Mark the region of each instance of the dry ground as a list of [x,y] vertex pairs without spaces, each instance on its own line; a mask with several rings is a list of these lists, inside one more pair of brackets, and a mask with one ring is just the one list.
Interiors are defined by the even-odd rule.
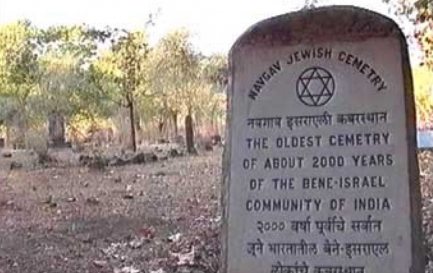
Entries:
[[162,269],[166,272],[184,270],[189,263],[188,271],[209,272],[216,270],[218,245],[218,216],[220,165],[220,150],[199,156],[185,157],[144,165],[134,165],[112,168],[105,171],[90,170],[86,168],[56,168],[29,170],[15,170],[10,173],[8,178],[3,177],[0,181],[0,273],[116,272],[148,272]]
[[[26,170],[13,170],[6,179],[5,172],[0,178],[0,273],[71,273],[86,272],[129,273],[146,272],[159,273],[180,272],[209,273],[218,271],[219,244],[218,237],[220,222],[219,204],[221,164],[221,149],[198,156],[171,159],[151,164],[111,168],[105,171],[97,171],[79,167]],[[419,154],[422,180],[424,225],[428,260],[433,260],[433,152],[424,152]],[[433,262],[425,271],[433,273]]]

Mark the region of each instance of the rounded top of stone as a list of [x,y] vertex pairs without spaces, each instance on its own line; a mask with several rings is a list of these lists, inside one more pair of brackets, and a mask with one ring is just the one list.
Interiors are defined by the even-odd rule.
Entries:
[[353,6],[329,6],[306,10],[302,10],[273,17],[257,23],[245,31],[237,40],[231,48],[231,54],[238,49],[245,47],[266,47],[302,44],[311,44],[319,42],[336,41],[353,41],[364,40],[368,38],[381,37],[394,37],[405,40],[401,30],[393,20],[381,14],[365,9]]

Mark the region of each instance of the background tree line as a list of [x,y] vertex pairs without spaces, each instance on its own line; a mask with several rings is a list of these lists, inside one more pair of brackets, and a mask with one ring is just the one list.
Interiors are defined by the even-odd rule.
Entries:
[[413,28],[409,31],[408,36],[409,41],[413,40],[421,52],[421,61],[420,66],[413,69],[414,82],[418,127],[433,129],[433,42],[433,0],[382,0],[389,5],[389,10],[398,16],[404,22]]
[[[413,69],[414,85],[416,105],[418,127],[422,129],[433,129],[433,38],[433,0],[381,0],[388,5],[388,12],[396,15],[403,28],[406,32],[408,40],[412,47],[420,50],[420,56],[421,60],[420,65],[412,64]],[[325,3],[330,4],[331,1],[315,0],[304,0],[304,9],[310,9],[315,8]]]
[[137,141],[146,138],[175,138],[182,134],[178,128],[185,127],[191,129],[187,134],[187,140],[192,141],[192,124],[195,132],[204,131],[218,135],[224,117],[225,107],[225,96],[224,91],[227,81],[227,61],[225,56],[219,55],[205,56],[193,48],[187,30],[179,30],[169,33],[154,46],[150,46],[146,30],[130,31],[109,28],[99,29],[84,25],[58,26],[42,29],[33,25],[28,21],[20,21],[9,24],[0,26],[0,119],[2,132],[12,144],[18,147],[31,147],[36,140],[31,137],[47,131],[47,120],[52,117],[67,125],[70,138],[77,140],[85,137],[88,132],[95,131],[102,127],[117,127],[118,134],[127,136],[129,145],[133,150],[137,150]]
[[[227,61],[224,55],[205,56],[193,48],[188,31],[178,30],[167,34],[156,45],[150,46],[146,29],[134,31],[112,28],[99,29],[85,25],[58,26],[39,28],[25,20],[0,26],[0,133],[15,147],[28,147],[46,141],[47,123],[50,117],[67,126],[69,140],[81,141],[86,139],[90,133],[106,128],[115,128],[117,136],[135,150],[139,141],[146,139],[175,139],[181,135],[188,135],[180,129],[190,128],[187,141],[192,148],[191,132],[217,134],[222,130],[225,111],[225,89],[227,82]],[[433,0],[385,0],[393,12],[415,27],[410,36],[414,38],[422,53],[422,67],[414,70],[418,122],[423,127],[433,126],[432,70],[433,66]],[[314,8],[320,1],[308,0],[305,7]]]

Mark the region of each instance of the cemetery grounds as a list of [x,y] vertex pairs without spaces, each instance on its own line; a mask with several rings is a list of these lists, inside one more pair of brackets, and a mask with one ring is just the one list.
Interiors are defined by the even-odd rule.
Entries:
[[[110,272],[117,273],[127,273],[150,272],[154,273],[185,272],[205,273],[218,272],[219,267],[221,212],[219,205],[221,177],[222,148],[218,147],[212,151],[204,151],[195,156],[172,157],[146,164],[136,164],[100,169],[87,166],[34,166],[8,170],[2,166],[0,185],[0,273],[6,273]],[[420,172],[423,200],[423,222],[427,261],[426,272],[433,272],[433,151],[419,151]],[[1,158],[1,165],[10,164],[11,159]],[[30,156],[15,160],[31,160]]]

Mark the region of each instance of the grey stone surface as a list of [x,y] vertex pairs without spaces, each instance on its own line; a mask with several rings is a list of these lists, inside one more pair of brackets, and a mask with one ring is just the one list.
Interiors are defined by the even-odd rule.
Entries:
[[283,15],[260,22],[245,32],[233,46],[230,55],[230,78],[227,129],[228,134],[224,158],[224,191],[222,197],[224,212],[223,245],[223,272],[231,273],[336,272],[394,273],[423,272],[423,257],[420,223],[420,198],[416,152],[415,118],[411,74],[404,36],[393,21],[376,13],[352,7],[329,7]]
[[65,145],[65,120],[63,115],[53,112],[55,113],[51,113],[48,119],[49,142],[50,147],[64,147]]

